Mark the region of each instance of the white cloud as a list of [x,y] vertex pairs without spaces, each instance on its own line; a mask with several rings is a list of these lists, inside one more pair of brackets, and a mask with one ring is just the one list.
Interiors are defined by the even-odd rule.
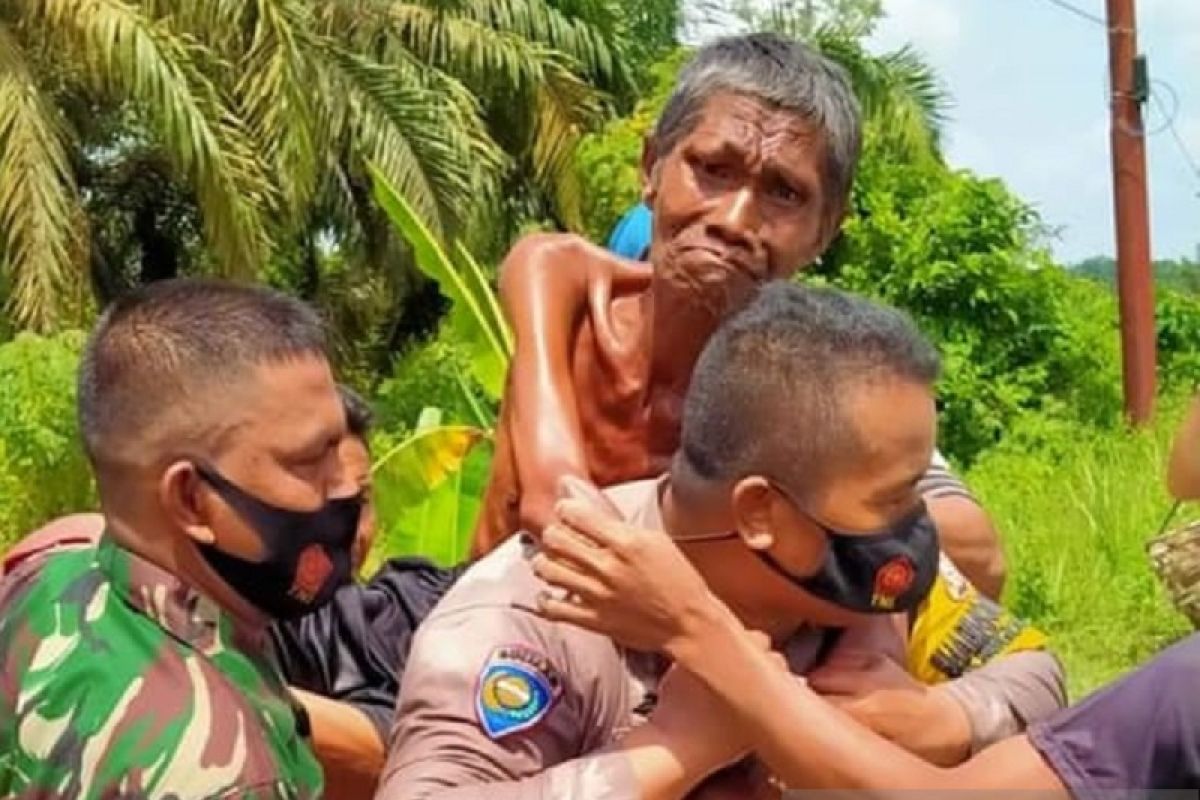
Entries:
[[1141,0],[1138,11],[1139,45],[1145,50],[1149,44],[1152,55],[1156,45],[1162,45],[1178,54],[1181,60],[1189,62],[1191,67],[1200,69],[1200,0]]
[[891,49],[909,43],[937,60],[948,58],[960,48],[964,33],[961,0],[884,0],[884,10],[887,15],[872,38],[872,44],[881,49]]

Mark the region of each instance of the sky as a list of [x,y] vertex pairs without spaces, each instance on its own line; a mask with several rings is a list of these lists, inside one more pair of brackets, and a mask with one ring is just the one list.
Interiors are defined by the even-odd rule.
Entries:
[[[1000,178],[1037,209],[1054,234],[1048,243],[1059,262],[1071,263],[1093,255],[1112,255],[1115,250],[1107,94],[1107,47],[1105,27],[1070,14],[1047,0],[885,0],[886,18],[869,41],[870,49],[881,52],[909,42],[928,58],[941,77],[954,102],[946,132],[946,157],[953,166]],[[1173,113],[1175,127],[1196,161],[1200,159],[1200,0],[1138,0],[1139,47],[1148,57],[1154,90]],[[1200,257],[1200,177],[1186,164],[1152,99],[1146,123],[1152,134],[1147,143],[1151,223],[1151,245],[1153,258]],[[1073,4],[1103,19],[1105,0],[1069,0]]]

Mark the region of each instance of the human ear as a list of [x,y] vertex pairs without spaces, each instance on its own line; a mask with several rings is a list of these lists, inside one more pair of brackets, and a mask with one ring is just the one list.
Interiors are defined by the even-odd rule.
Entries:
[[642,199],[645,204],[652,207],[657,194],[658,185],[659,155],[657,146],[651,136],[644,138],[640,167],[642,187]]
[[158,491],[160,505],[168,518],[198,544],[212,545],[216,537],[208,523],[210,517],[203,494],[200,490],[201,479],[194,465],[183,460],[168,467],[159,480]]
[[773,507],[776,494],[764,478],[755,476],[741,479],[733,486],[730,503],[735,528],[747,546],[755,550],[767,550],[773,546],[775,539],[773,528]]

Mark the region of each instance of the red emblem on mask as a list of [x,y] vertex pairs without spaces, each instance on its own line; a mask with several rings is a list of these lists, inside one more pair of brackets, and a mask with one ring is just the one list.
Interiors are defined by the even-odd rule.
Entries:
[[872,604],[879,608],[891,608],[895,605],[896,599],[910,589],[915,578],[915,570],[911,561],[903,556],[897,556],[876,571]]
[[333,570],[333,564],[322,546],[312,543],[302,551],[299,557],[292,587],[288,593],[297,600],[304,603],[310,603],[324,586]]

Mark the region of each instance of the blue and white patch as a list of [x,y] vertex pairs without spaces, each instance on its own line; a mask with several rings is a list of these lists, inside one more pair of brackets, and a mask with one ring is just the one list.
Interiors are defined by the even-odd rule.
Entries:
[[506,645],[495,649],[485,664],[477,684],[475,703],[477,718],[480,725],[490,738],[495,740],[533,727],[543,720],[561,695],[562,683],[557,671],[543,654],[526,645]]

